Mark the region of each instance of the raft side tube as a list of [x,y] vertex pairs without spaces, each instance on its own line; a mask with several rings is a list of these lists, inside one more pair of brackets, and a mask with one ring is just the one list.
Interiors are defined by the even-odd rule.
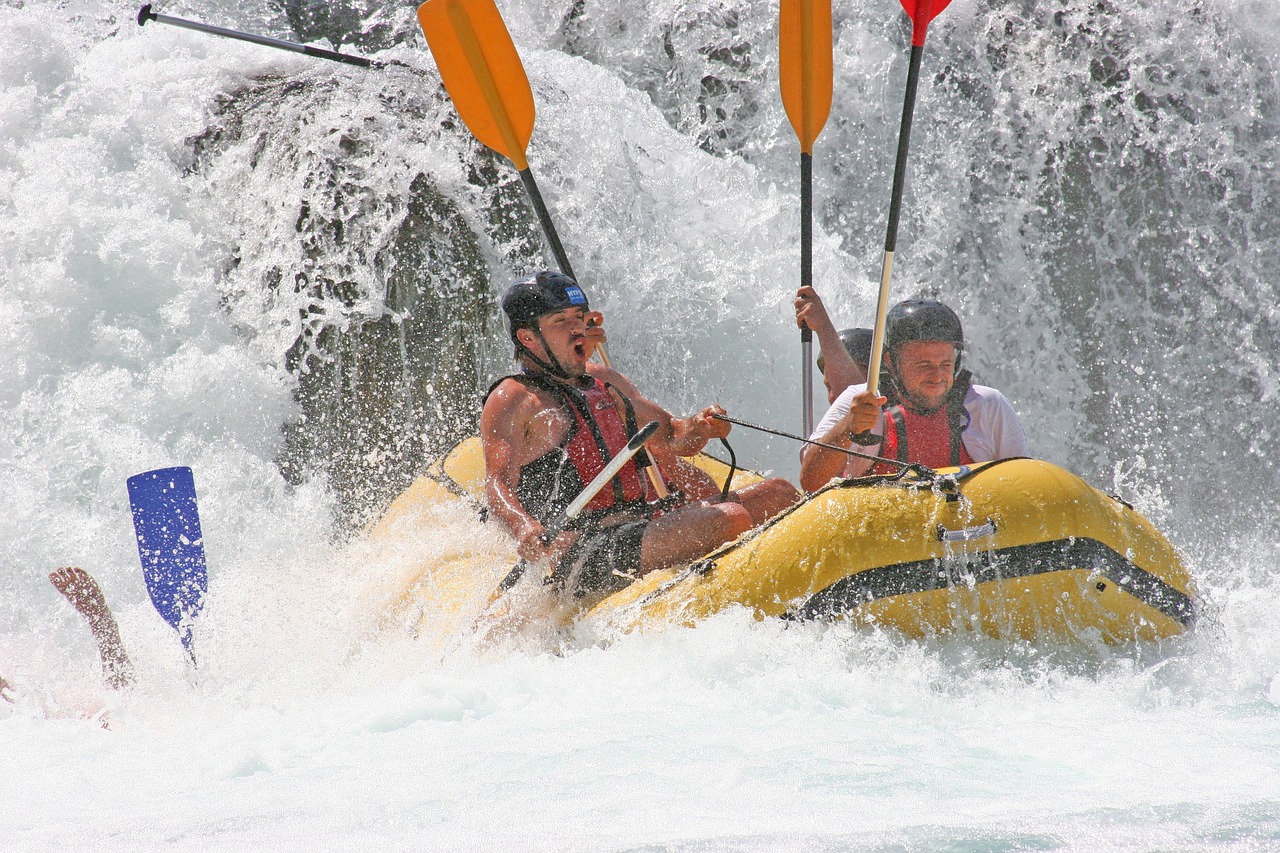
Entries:
[[693,623],[731,605],[744,605],[762,616],[834,617],[892,624],[910,635],[972,626],[996,636],[1074,635],[1095,628],[1110,642],[1177,635],[1196,621],[1194,588],[1178,554],[1143,516],[1065,471],[1041,460],[1017,459],[956,471],[961,497],[890,478],[839,481],[691,567],[652,574],[601,603],[591,614],[625,630],[650,624]]

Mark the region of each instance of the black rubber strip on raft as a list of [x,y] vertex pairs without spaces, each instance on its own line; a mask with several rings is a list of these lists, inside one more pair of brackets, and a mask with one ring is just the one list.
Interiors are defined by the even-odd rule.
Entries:
[[811,597],[802,608],[792,614],[794,618],[818,618],[848,613],[863,604],[883,598],[1020,577],[1025,577],[1065,570],[1095,571],[1133,597],[1184,625],[1190,626],[1195,620],[1195,608],[1191,598],[1138,566],[1100,541],[1089,538],[1072,538],[971,553],[951,559],[942,558],[904,563],[867,570],[845,578]]

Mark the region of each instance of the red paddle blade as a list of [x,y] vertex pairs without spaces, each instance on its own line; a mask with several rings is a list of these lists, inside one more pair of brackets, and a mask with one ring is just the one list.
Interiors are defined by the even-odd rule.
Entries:
[[828,119],[832,101],[833,79],[833,46],[831,0],[781,0],[779,21],[780,87],[785,110],[799,140],[802,153],[812,154],[813,144]]
[[533,129],[535,111],[530,85],[511,38],[493,0],[429,0],[419,7],[418,17],[445,86],[463,122],[481,142],[510,159],[521,172],[528,168],[525,153]]
[[902,6],[913,22],[912,46],[923,46],[927,28],[930,22],[949,5],[950,0],[901,0]]

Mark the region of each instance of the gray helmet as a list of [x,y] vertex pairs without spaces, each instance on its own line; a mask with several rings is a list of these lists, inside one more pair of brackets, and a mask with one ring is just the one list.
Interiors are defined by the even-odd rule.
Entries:
[[[873,340],[873,330],[865,328],[851,328],[839,331],[839,337],[850,357],[865,370],[870,360],[870,352]],[[825,358],[821,354],[817,360],[818,371],[824,371],[825,365]]]
[[962,324],[955,312],[943,303],[933,300],[914,299],[900,302],[891,309],[886,316],[885,347],[891,350],[904,343],[915,341],[939,341],[951,343],[960,351],[964,346],[964,341]]

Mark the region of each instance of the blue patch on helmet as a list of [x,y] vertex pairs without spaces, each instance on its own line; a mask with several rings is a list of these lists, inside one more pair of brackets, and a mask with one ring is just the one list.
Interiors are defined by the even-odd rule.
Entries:
[[580,287],[575,286],[565,287],[565,293],[569,301],[570,305],[583,305],[587,304],[587,299]]

